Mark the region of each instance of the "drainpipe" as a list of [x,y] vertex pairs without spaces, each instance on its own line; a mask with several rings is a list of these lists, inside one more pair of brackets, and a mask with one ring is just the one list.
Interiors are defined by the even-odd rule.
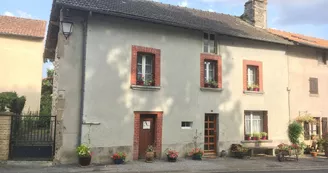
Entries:
[[82,59],[81,66],[82,64],[81,73],[81,84],[80,109],[80,121],[79,125],[80,127],[78,137],[78,145],[81,145],[82,143],[82,132],[83,120],[84,114],[83,116],[84,110],[84,101],[85,83],[85,78],[86,60],[86,49],[87,39],[88,15],[86,15],[85,17],[84,15],[84,19],[82,22],[83,29],[82,44]]

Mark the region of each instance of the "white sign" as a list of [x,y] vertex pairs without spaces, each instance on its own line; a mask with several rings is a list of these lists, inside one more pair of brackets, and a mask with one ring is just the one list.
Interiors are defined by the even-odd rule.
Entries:
[[150,129],[150,121],[143,121],[143,129]]

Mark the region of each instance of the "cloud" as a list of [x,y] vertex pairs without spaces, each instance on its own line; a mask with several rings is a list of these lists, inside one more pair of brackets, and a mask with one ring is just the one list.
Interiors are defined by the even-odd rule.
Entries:
[[8,11],[7,11],[3,13],[5,14],[3,15],[8,16],[14,16],[14,14]]
[[183,0],[181,3],[180,1],[178,5],[183,7],[187,7],[188,5],[188,0]]
[[291,0],[287,1],[281,0],[275,0],[277,1],[272,1],[272,7],[276,7],[276,11],[277,15],[275,17],[273,21],[273,24],[278,25],[328,25],[328,20],[327,22],[328,15],[328,11],[327,9],[328,5],[328,1],[326,0],[310,0],[312,1],[304,0]]
[[25,18],[32,18],[34,17],[30,14],[26,12],[19,10],[18,9],[15,13],[7,11],[5,12],[4,13],[5,16],[13,16]]
[[208,9],[209,12],[214,12],[214,10],[212,9]]

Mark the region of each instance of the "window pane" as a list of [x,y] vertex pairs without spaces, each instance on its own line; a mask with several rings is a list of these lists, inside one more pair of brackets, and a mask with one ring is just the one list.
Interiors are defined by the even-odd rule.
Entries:
[[208,40],[208,33],[204,33],[204,39]]
[[209,67],[209,80],[215,80],[215,67],[213,62],[210,62]]
[[210,34],[210,40],[215,40],[215,35],[214,34]]
[[247,134],[251,134],[251,126],[250,115],[246,115],[245,118],[245,133]]
[[138,54],[137,61],[138,64],[142,64],[142,55],[140,54]]
[[207,72],[207,64],[206,66],[207,62],[205,62],[204,65],[204,81],[207,81],[207,76],[206,78]]
[[206,39],[204,42],[204,52],[209,52],[208,48],[209,50],[208,46],[208,43]]
[[152,66],[150,65],[146,65],[146,68],[145,73],[147,74],[148,72],[148,74],[152,73]]
[[153,80],[152,75],[153,74],[147,74],[146,72],[145,76],[145,80],[148,81]]
[[211,40],[209,43],[210,51],[210,53],[215,53],[215,42]]
[[148,55],[146,57],[146,65],[152,65],[153,57],[154,56]]
[[142,74],[142,66],[143,65],[139,64],[137,66],[137,74]]
[[138,74],[137,77],[137,79],[138,81],[142,81],[143,79],[142,78],[142,74]]

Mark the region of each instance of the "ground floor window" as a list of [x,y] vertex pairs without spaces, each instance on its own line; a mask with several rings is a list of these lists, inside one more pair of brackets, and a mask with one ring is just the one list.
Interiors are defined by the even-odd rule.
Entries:
[[[327,123],[326,118],[315,117],[313,118],[317,121],[311,123],[307,122],[304,122],[304,139],[307,140],[311,140],[314,136],[319,137],[321,136],[321,129],[323,133],[327,131]],[[321,127],[321,121],[322,123],[322,130]]]
[[249,136],[255,134],[261,134],[259,133],[264,132],[268,133],[267,120],[267,111],[245,111],[245,136]]

